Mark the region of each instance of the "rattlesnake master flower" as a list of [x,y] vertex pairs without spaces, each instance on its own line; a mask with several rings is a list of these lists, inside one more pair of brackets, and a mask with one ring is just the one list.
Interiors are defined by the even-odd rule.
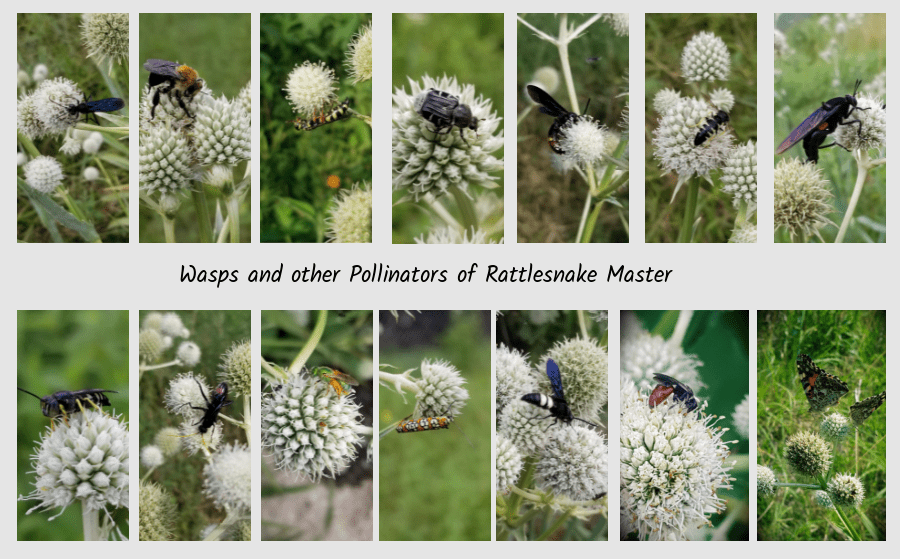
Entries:
[[496,468],[497,474],[495,491],[506,493],[509,487],[517,482],[523,466],[523,462],[522,457],[515,445],[508,439],[499,433],[496,438]]
[[163,488],[156,484],[141,481],[139,495],[139,541],[168,541],[172,539],[174,534],[174,520],[176,516],[176,505],[173,497]]
[[757,243],[757,227],[754,223],[744,222],[739,228],[732,232],[732,235],[728,242],[731,243]]
[[[548,93],[553,95],[559,86],[561,77],[559,72],[556,68],[549,66],[544,66],[535,71],[531,82],[527,85],[536,85]],[[529,95],[526,88],[524,91],[524,98],[533,105],[538,105]]]
[[552,418],[548,418],[548,413],[543,409],[518,399],[514,399],[504,408],[499,420],[498,433],[507,438],[524,455],[535,455],[546,446],[550,431],[565,427],[559,422],[554,426]]
[[23,94],[20,97],[17,104],[17,130],[26,137],[32,140],[37,139],[51,132],[45,128],[43,123],[38,116],[37,106],[33,94]]
[[494,366],[496,381],[496,399],[495,404],[498,415],[511,401],[520,399],[522,395],[536,391],[537,386],[531,375],[531,368],[527,361],[526,356],[518,350],[509,348],[501,343],[496,350],[494,360]]
[[360,186],[355,185],[352,189],[343,191],[336,199],[326,222],[328,229],[327,233],[330,242],[341,243],[372,243],[372,192],[369,184],[365,182]]
[[[466,230],[461,232],[458,228],[448,226],[435,229],[428,232],[427,237],[424,233],[415,239],[416,244],[498,244],[498,242],[488,238],[488,234],[480,228],[473,232]],[[502,238],[500,242],[502,245]]]
[[681,346],[637,327],[629,330],[622,329],[624,333],[620,348],[620,362],[622,382],[630,381],[645,390],[651,390],[658,384],[653,375],[660,373],[670,376],[689,386],[697,393],[706,386],[700,379],[698,370],[703,364],[696,355],[685,354]]
[[731,129],[727,127],[698,146],[694,145],[695,138],[710,117],[717,113],[710,105],[704,101],[689,97],[684,97],[677,100],[663,115],[654,133],[654,155],[664,169],[669,172],[674,172],[681,178],[689,178],[694,175],[705,176],[712,170],[722,166],[731,149],[733,138]]
[[142,363],[153,363],[159,360],[165,348],[165,343],[162,335],[158,330],[152,329],[142,329],[139,334],[139,355]]
[[657,92],[654,98],[653,105],[655,111],[660,114],[664,114],[670,110],[675,108],[681,97],[679,92],[669,88],[665,88]]
[[807,431],[804,431],[790,436],[785,445],[785,458],[795,471],[806,476],[815,477],[823,475],[830,469],[832,461],[831,446],[818,435]]
[[559,147],[566,153],[562,156],[581,166],[592,164],[601,161],[604,155],[611,155],[616,146],[617,142],[611,140],[613,136],[606,127],[588,115],[583,115],[569,122],[560,129]]
[[864,487],[860,479],[853,475],[849,474],[837,474],[830,479],[827,485],[828,493],[834,505],[841,507],[857,507],[862,504],[865,494]]
[[885,145],[887,120],[886,113],[881,99],[871,97],[861,93],[857,98],[857,110],[853,111],[852,119],[860,119],[861,127],[857,124],[838,126],[833,136],[834,140],[839,144],[851,150],[860,149],[864,151],[881,148]]
[[74,104],[78,104],[85,100],[84,94],[73,81],[63,77],[43,81],[33,93],[34,100],[38,118],[43,124],[45,128],[44,134],[51,134],[62,133],[79,121],[81,115],[77,113],[73,115],[69,113],[68,107]]
[[729,472],[735,463],[725,464],[730,449],[721,438],[725,430],[715,425],[716,417],[700,412],[687,412],[683,404],[649,408],[648,394],[638,391],[632,382],[623,379],[621,410],[621,453],[620,458],[622,534],[637,531],[640,539],[661,540],[684,540],[687,530],[709,523],[707,515],[725,510],[725,500],[716,494],[718,490],[731,488]]
[[90,56],[100,62],[108,59],[112,62],[126,63],[128,59],[129,49],[129,13],[92,13],[84,17],[82,23],[82,38]]
[[251,344],[248,340],[233,343],[222,357],[222,362],[219,366],[220,370],[219,378],[227,383],[229,387],[229,394],[234,396],[251,395]]
[[617,35],[622,36],[627,36],[629,33],[629,13],[603,13],[603,19],[607,21],[614,29]]
[[146,314],[143,319],[141,326],[142,329],[153,330],[161,330],[163,317],[162,313],[154,311]]
[[469,392],[462,386],[467,382],[453,365],[446,361],[433,361],[426,359],[420,365],[421,378],[416,380],[419,390],[414,415],[419,417],[446,416],[452,420],[459,414],[469,398]]
[[335,101],[337,88],[334,84],[336,79],[334,70],[326,66],[324,62],[313,63],[307,60],[301,65],[294,68],[288,77],[284,91],[295,112],[299,113],[303,117],[310,117],[315,113],[331,106]]
[[189,330],[185,327],[181,318],[177,313],[170,312],[163,315],[160,321],[160,329],[163,334],[173,337],[186,337],[190,335]]
[[594,430],[578,425],[572,425],[565,428],[554,430],[539,457],[535,470],[535,478],[537,486],[544,490],[565,496],[575,501],[586,501],[595,499],[608,490],[608,452],[602,436]]
[[[153,111],[153,102],[154,92],[146,83],[142,88],[139,108],[140,120],[140,128],[142,132],[161,127],[181,131],[191,128],[194,122],[193,118],[187,116],[173,95],[161,95],[152,120],[150,115]],[[200,91],[190,99],[182,99],[191,115],[196,115],[197,106],[212,96],[212,90],[205,86]]]
[[199,363],[201,356],[201,351],[199,347],[196,343],[189,341],[185,341],[180,344],[176,352],[176,356],[183,366],[188,367],[193,367]]
[[541,391],[546,394],[552,394],[549,379],[545,373],[547,360],[552,358],[560,368],[564,393],[569,407],[573,415],[593,423],[599,422],[599,410],[608,400],[608,355],[594,338],[570,338],[556,343],[541,360],[540,383]]
[[834,443],[842,442],[847,437],[850,432],[850,422],[847,417],[839,413],[833,413],[825,416],[820,425],[820,434],[825,440]]
[[749,394],[747,394],[741,402],[736,407],[732,417],[732,423],[737,434],[745,439],[749,438],[749,429],[751,404]]
[[315,482],[322,477],[334,477],[348,467],[357,454],[356,445],[363,443],[363,437],[357,432],[362,418],[357,404],[346,395],[338,396],[328,384],[302,373],[290,377],[279,389],[273,391],[263,400],[261,414],[262,445],[273,456],[277,468],[304,475]]
[[164,464],[164,456],[160,448],[154,445],[147,445],[141,449],[140,456],[141,464],[146,468],[154,468]]
[[140,188],[150,194],[158,191],[162,193],[178,193],[189,188],[191,181],[195,179],[197,174],[192,167],[192,161],[187,139],[185,135],[163,126],[152,126],[141,138],[139,153],[140,172],[139,176]]
[[[475,95],[474,85],[459,85],[455,78],[434,79],[426,75],[419,83],[409,79],[410,93],[400,87],[394,91],[392,146],[393,190],[406,191],[417,201],[428,193],[438,197],[454,186],[468,194],[470,184],[491,185],[494,179],[492,173],[503,169],[503,161],[489,154],[503,147],[502,131],[497,133],[500,119],[491,109],[491,101]],[[467,129],[464,133],[466,140],[461,139],[459,127],[453,127],[447,134],[434,134],[434,125],[428,122],[416,111],[415,102],[431,88],[445,92],[458,98],[459,103],[468,105],[474,117],[478,119],[478,133]]]
[[815,492],[814,499],[817,505],[821,506],[821,507],[830,509],[834,508],[834,504],[828,492],[819,490]]
[[777,483],[777,479],[771,469],[767,467],[758,465],[757,468],[757,492],[758,496],[767,496],[775,493],[775,483]]
[[732,196],[735,207],[739,207],[742,203],[746,204],[748,209],[747,214],[751,215],[756,211],[757,203],[757,146],[750,140],[746,144],[735,147],[728,155],[722,168],[722,191]]
[[240,102],[232,102],[223,97],[203,96],[203,102],[196,108],[193,139],[193,145],[197,161],[203,165],[222,164],[233,165],[250,159],[251,145],[250,132],[250,118]]
[[718,109],[728,112],[730,112],[734,105],[735,99],[731,91],[725,88],[719,88],[710,93],[710,102]]
[[54,158],[50,156],[39,156],[26,164],[24,168],[25,182],[34,189],[43,193],[48,194],[54,191],[62,182],[64,178],[61,164]]
[[39,504],[29,510],[29,514],[34,511],[62,507],[61,511],[49,520],[56,518],[75,500],[80,500],[85,511],[106,510],[110,508],[128,507],[129,432],[126,424],[117,417],[88,408],[84,413],[69,415],[67,425],[60,421],[54,429],[46,429],[41,436],[40,446],[32,457],[32,466],[36,475],[33,492],[26,496],[20,496],[18,500],[39,500]]
[[49,74],[49,68],[44,64],[38,64],[33,68],[32,79],[36,82],[41,82],[46,79]]
[[202,418],[202,414],[198,410],[194,410],[197,415],[184,419],[178,429],[179,434],[178,438],[183,441],[182,447],[189,455],[193,455],[199,452],[210,452],[218,448],[221,443],[223,434],[221,426],[217,424],[211,427],[204,433],[199,432],[199,424]]
[[363,26],[355,36],[348,48],[347,57],[345,64],[347,67],[354,84],[372,79],[372,27],[371,22]]
[[798,158],[780,160],[774,171],[774,224],[776,228],[783,227],[789,232],[791,240],[801,234],[805,237],[815,234],[822,240],[818,229],[833,222],[826,215],[831,211],[830,200],[834,197],[827,188],[827,183],[817,165],[804,163]]
[[249,449],[246,445],[233,444],[225,446],[213,455],[211,461],[204,467],[204,492],[216,505],[220,509],[237,512],[242,514],[249,513],[251,505],[252,486],[251,481],[251,457]]
[[172,427],[164,427],[158,432],[154,438],[154,443],[166,457],[175,455],[181,450],[181,439],[178,437],[179,433],[179,429]]
[[702,31],[691,38],[686,45],[682,53],[682,74],[688,83],[698,81],[706,81],[727,80],[730,69],[730,55],[724,41],[712,32]]
[[240,91],[236,100],[235,101],[239,103],[248,116],[252,115],[252,82],[248,82]]
[[199,412],[191,407],[198,407],[205,408],[207,404],[203,394],[209,395],[210,391],[204,378],[195,376],[192,372],[180,374],[171,380],[164,399],[165,406],[169,412],[182,415],[187,418],[193,418]]
[[774,51],[776,56],[784,56],[790,54],[792,50],[788,44],[786,35],[781,31],[775,28],[774,35]]

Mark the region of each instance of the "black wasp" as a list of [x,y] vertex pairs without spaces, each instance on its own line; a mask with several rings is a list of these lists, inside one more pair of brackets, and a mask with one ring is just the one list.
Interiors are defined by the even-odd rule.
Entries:
[[693,411],[698,408],[698,403],[691,388],[685,384],[669,376],[658,373],[653,378],[659,383],[650,394],[649,401],[649,407],[653,408],[660,404],[672,394],[674,401],[683,403],[688,411]]
[[148,85],[150,89],[156,88],[152,98],[151,121],[155,116],[155,110],[159,103],[161,94],[166,94],[174,97],[180,107],[189,118],[194,118],[187,109],[183,99],[191,101],[196,94],[202,90],[204,82],[198,75],[197,71],[189,66],[161,59],[148,59],[143,66],[150,74]]
[[417,113],[436,127],[433,133],[438,134],[450,133],[454,126],[458,127],[461,139],[468,145],[463,135],[463,128],[470,128],[477,133],[478,119],[474,117],[469,106],[461,103],[457,97],[451,94],[431,88],[428,92],[420,94],[414,99],[414,107]]
[[539,393],[533,393],[522,396],[522,400],[539,407],[548,410],[551,414],[541,419],[554,417],[554,426],[559,420],[566,424],[571,424],[573,420],[578,420],[598,428],[598,426],[583,419],[574,417],[564,396],[560,371],[557,365],[552,359],[548,359],[546,369],[547,375],[550,380],[553,395],[550,396]]
[[700,146],[708,139],[715,135],[721,125],[723,127],[729,120],[729,116],[724,110],[719,110],[716,114],[706,120],[706,124],[701,129],[696,136],[694,142],[694,146]]
[[44,397],[40,397],[17,386],[17,389],[40,400],[43,415],[52,419],[62,416],[65,420],[68,415],[82,411],[85,405],[94,405],[99,407],[112,405],[105,393],[119,393],[115,391],[102,389],[85,389],[74,391],[59,391]]
[[196,378],[194,378],[206,403],[206,408],[196,407],[190,403],[183,404],[190,406],[192,409],[204,412],[203,416],[197,424],[199,434],[204,434],[216,424],[220,411],[225,407],[234,403],[227,399],[228,391],[228,384],[222,381],[211,393],[211,400],[207,398],[202,386]]
[[88,99],[79,103],[66,106],[59,103],[54,102],[59,105],[64,107],[70,116],[81,114],[85,114],[85,122],[87,122],[89,116],[93,116],[97,125],[99,125],[99,121],[94,113],[104,113],[116,111],[121,109],[126,105],[123,99],[114,97],[105,99],[93,100]]
[[802,140],[804,151],[808,158],[808,162],[818,163],[818,150],[838,145],[848,151],[847,148],[835,142],[826,145],[822,145],[826,138],[837,129],[838,125],[850,125],[854,123],[858,123],[858,134],[861,134],[862,122],[858,119],[847,121],[843,120],[849,118],[855,110],[869,110],[858,107],[856,97],[861,81],[857,79],[853,95],[833,98],[825,102],[796,128],[789,135],[777,148],[776,153],[781,154]]
[[312,130],[321,126],[334,122],[348,118],[350,110],[349,107],[350,99],[345,99],[342,103],[333,108],[328,114],[319,115],[307,120],[299,118],[293,122],[294,126],[297,130]]
[[[556,153],[561,155],[566,152],[559,147],[559,140],[565,136],[561,129],[578,121],[582,116],[570,111],[557,102],[550,94],[538,87],[533,85],[528,85],[527,88],[529,95],[534,102],[540,105],[539,111],[550,116],[556,117],[548,132],[548,142],[552,150]],[[585,106],[584,113],[586,113],[589,105],[590,99]]]

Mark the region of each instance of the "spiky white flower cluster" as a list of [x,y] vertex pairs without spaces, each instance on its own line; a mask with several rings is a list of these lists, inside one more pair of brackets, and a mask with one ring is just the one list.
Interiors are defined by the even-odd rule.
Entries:
[[195,115],[193,141],[196,161],[203,165],[224,164],[231,166],[250,159],[251,149],[251,137],[250,116],[238,99],[230,101],[223,96],[216,98],[209,96],[203,96]]
[[732,232],[732,235],[729,239],[729,243],[757,243],[757,225],[749,222],[743,222],[740,227]]
[[54,157],[48,156],[39,156],[27,163],[24,168],[25,181],[32,188],[40,192],[47,194],[51,193],[62,183],[64,176],[61,164]]
[[337,88],[335,84],[336,79],[334,71],[323,62],[312,63],[308,60],[301,65],[295,67],[289,75],[284,91],[295,112],[305,118],[332,105],[337,98],[336,94]]
[[618,139],[606,126],[587,115],[582,115],[577,118],[569,120],[560,130],[559,138],[559,148],[564,152],[563,156],[579,166],[585,166],[602,161],[604,156],[611,155],[618,143]]
[[129,54],[129,13],[91,13],[85,15],[82,21],[82,37],[90,57],[95,58],[98,62],[108,60],[112,62],[126,62]]
[[655,111],[659,114],[666,114],[670,109],[674,109],[681,98],[681,96],[679,92],[673,89],[666,88],[657,92],[654,97],[653,106]]
[[[139,351],[141,362],[145,364],[153,364],[162,358],[164,352],[173,347],[175,338],[186,338],[190,336],[190,332],[185,326],[180,316],[175,312],[162,313],[154,311],[146,314],[142,321],[139,340]],[[201,355],[200,348],[192,342],[184,341],[178,346],[175,357],[179,365],[186,367],[191,367],[198,363]],[[161,203],[173,198],[177,206],[178,198],[165,195],[160,198]]]
[[777,479],[771,469],[765,466],[757,465],[757,492],[758,496],[767,496],[775,493],[775,484],[777,483]]
[[219,378],[228,384],[230,393],[236,396],[245,395],[249,397],[251,393],[251,359],[252,353],[250,340],[243,340],[235,343],[221,356],[222,361],[219,366]]
[[757,147],[750,139],[746,144],[735,147],[728,155],[722,168],[722,190],[732,196],[735,207],[746,204],[748,216],[755,212],[757,205]]
[[189,367],[193,367],[199,363],[201,356],[201,351],[198,345],[191,341],[183,341],[178,347],[176,354],[177,358],[181,361],[184,366]]
[[820,425],[820,435],[827,441],[834,443],[840,442],[847,438],[850,432],[850,422],[847,417],[839,413],[832,413],[824,416]]
[[814,499],[816,504],[824,508],[830,509],[834,509],[834,504],[830,496],[827,491],[817,490],[815,492]]
[[557,342],[541,360],[541,373],[535,372],[540,380],[539,385],[544,394],[552,393],[547,375],[543,373],[548,359],[553,359],[559,367],[568,405],[573,415],[593,423],[599,422],[600,410],[608,401],[608,354],[595,339],[577,337]]
[[316,482],[322,477],[334,477],[348,467],[357,454],[356,446],[364,441],[358,431],[362,417],[354,400],[346,395],[339,395],[327,384],[304,373],[293,375],[279,388],[272,391],[263,401],[261,415],[262,445],[274,458],[277,468],[305,476]]
[[488,233],[481,229],[478,229],[473,232],[466,230],[460,231],[459,228],[448,226],[430,230],[426,235],[421,235],[414,240],[418,244],[503,244],[502,238],[499,242],[489,238]]
[[828,494],[835,506],[844,507],[857,507],[861,505],[865,496],[865,490],[864,486],[859,478],[851,474],[837,474],[830,479],[827,485]]
[[598,499],[608,491],[608,450],[602,435],[591,429],[578,425],[572,425],[565,428],[554,430],[540,455],[535,468],[535,476],[537,484],[541,488],[577,501],[586,501]]
[[732,131],[727,127],[706,140],[699,146],[694,145],[696,136],[716,112],[707,102],[689,97],[683,97],[675,101],[659,120],[659,125],[654,131],[654,155],[666,171],[675,172],[680,177],[689,178],[695,175],[706,176],[712,170],[721,167],[730,152],[733,139]]
[[499,433],[496,438],[496,469],[497,473],[496,484],[496,491],[506,493],[509,487],[517,482],[523,466],[523,462],[522,457],[517,448],[511,441]]
[[696,355],[686,354],[679,344],[669,342],[661,336],[652,334],[638,327],[623,332],[620,350],[621,383],[632,382],[644,390],[651,390],[658,383],[652,378],[656,374],[660,373],[678,379],[698,392],[706,385],[700,380],[699,369],[703,364]]
[[562,428],[560,422],[555,425],[549,420],[547,412],[536,406],[519,399],[513,399],[508,403],[499,419],[498,433],[503,435],[518,448],[520,453],[527,456],[538,454],[546,445],[550,432]]
[[70,114],[68,107],[83,102],[85,98],[84,94],[73,81],[62,77],[51,80],[43,80],[31,94],[23,94],[17,105],[17,129],[24,135],[30,139],[36,139],[49,135],[64,133],[79,120],[80,113]]
[[603,13],[603,19],[606,20],[613,28],[618,36],[627,36],[629,33],[629,13]]
[[140,169],[139,173],[140,189],[150,194],[155,192],[166,193],[178,193],[190,187],[190,183],[197,178],[198,172],[194,169],[189,148],[188,139],[185,135],[169,127],[161,126],[152,126],[142,134],[139,153]]
[[332,207],[330,216],[326,219],[329,241],[337,243],[372,243],[372,192],[369,183],[365,182],[360,186],[355,185],[352,189],[343,191],[336,200]]
[[867,151],[871,149],[881,149],[886,144],[886,131],[887,121],[886,112],[882,99],[870,97],[861,93],[857,98],[857,108],[850,117],[854,120],[858,119],[861,123],[838,126],[834,134],[834,141],[850,150],[860,150]]
[[707,81],[726,80],[730,71],[730,55],[724,41],[712,32],[702,31],[691,38],[686,45],[682,53],[682,74],[688,83],[698,81]]
[[372,24],[369,22],[363,26],[355,36],[348,48],[347,57],[345,63],[353,80],[353,84],[372,79],[372,48],[373,43],[372,32]]
[[640,392],[631,381],[623,380],[621,408],[621,454],[620,458],[622,535],[637,532],[640,539],[661,540],[684,540],[688,529],[709,524],[708,515],[725,509],[725,501],[716,491],[731,488],[729,472],[735,463],[725,463],[729,453],[728,442],[722,440],[724,429],[715,425],[717,417],[702,413],[702,408],[689,413],[681,401],[669,406],[648,407],[648,394]]
[[814,478],[823,475],[830,469],[832,462],[832,447],[817,434],[806,431],[802,431],[789,437],[785,445],[784,456],[789,465],[798,473]]
[[158,467],[164,463],[164,456],[161,449],[155,445],[146,445],[141,449],[140,458],[141,465],[148,469]]
[[169,541],[173,537],[176,512],[176,505],[174,499],[164,488],[157,484],[141,481],[139,491],[139,541]]
[[468,392],[463,386],[466,382],[459,370],[447,361],[432,361],[427,359],[422,361],[420,368],[421,377],[415,381],[419,388],[414,416],[421,417],[446,416],[452,420],[457,416],[465,405],[470,396]]
[[36,475],[33,492],[25,496],[20,496],[18,500],[37,500],[41,502],[27,512],[59,507],[63,509],[49,520],[54,519],[76,500],[80,500],[85,511],[125,507],[129,507],[129,432],[127,426],[120,418],[88,408],[82,413],[70,415],[67,422],[60,422],[54,430],[49,428],[42,433],[40,444],[32,458],[33,471]]
[[527,361],[526,356],[517,350],[508,348],[505,344],[501,343],[496,350],[494,360],[494,366],[496,381],[496,399],[495,404],[498,415],[511,401],[519,399],[522,395],[537,391],[537,385],[531,375],[531,368]]
[[827,216],[832,209],[829,201],[834,197],[827,187],[827,183],[817,165],[803,163],[797,158],[779,160],[774,172],[774,223],[776,228],[781,227],[788,231],[792,240],[799,235],[806,237],[816,235],[821,239],[819,229],[828,224],[833,224]]
[[745,439],[749,438],[750,417],[751,403],[749,394],[748,393],[736,407],[734,412],[732,415],[732,423],[737,434]]
[[233,444],[224,446],[220,451],[215,453],[210,461],[204,468],[204,492],[216,505],[220,509],[237,512],[239,514],[248,514],[251,506],[252,485],[251,480],[251,457],[249,449],[246,445]]
[[[427,194],[438,196],[446,193],[452,186],[468,193],[470,184],[485,185],[491,184],[494,178],[492,174],[503,169],[503,162],[490,154],[503,147],[503,131],[498,131],[500,119],[491,109],[491,101],[476,95],[473,85],[460,85],[455,78],[434,79],[426,75],[420,82],[409,80],[410,92],[400,87],[394,92],[392,147],[393,187],[394,191],[407,191],[416,201]],[[459,103],[469,106],[473,117],[477,119],[477,134],[472,130],[453,127],[447,134],[436,134],[434,124],[428,122],[417,112],[416,105],[431,88],[455,96]]]

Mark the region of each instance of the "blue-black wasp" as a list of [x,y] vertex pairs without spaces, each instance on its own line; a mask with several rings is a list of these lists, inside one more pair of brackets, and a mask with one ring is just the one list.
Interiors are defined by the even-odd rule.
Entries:
[[44,397],[40,397],[17,386],[20,391],[33,396],[41,402],[41,408],[43,415],[52,419],[63,416],[64,422],[68,415],[83,411],[85,405],[99,407],[112,405],[105,393],[119,393],[115,391],[102,389],[85,389],[74,391],[59,391]]
[[694,146],[700,146],[708,139],[714,136],[718,132],[720,127],[723,127],[729,120],[729,116],[724,110],[719,110],[716,114],[706,120],[706,124],[701,129],[696,136],[694,142]]
[[125,105],[124,99],[114,97],[97,100],[92,100],[88,98],[80,103],[66,105],[53,101],[58,105],[63,106],[70,116],[81,114],[85,114],[85,122],[88,121],[89,116],[93,116],[96,124],[100,125],[95,113],[106,113],[116,111],[122,109]]
[[788,135],[776,150],[776,154],[781,154],[802,140],[804,150],[809,162],[818,163],[818,150],[838,145],[849,152],[847,148],[835,142],[826,145],[822,145],[826,138],[836,130],[839,125],[850,125],[854,123],[858,123],[858,133],[862,134],[862,123],[859,119],[844,121],[856,110],[869,110],[858,107],[856,97],[861,81],[857,79],[853,95],[833,98],[825,102]]
[[[554,152],[561,155],[566,152],[559,147],[559,142],[565,135],[562,129],[573,124],[583,116],[570,111],[557,102],[550,94],[538,87],[533,85],[528,85],[527,90],[532,100],[540,106],[539,111],[550,116],[556,118],[548,131],[548,143]],[[590,101],[588,98],[583,114],[587,112]]]
[[652,392],[649,398],[649,407],[654,408],[666,400],[672,394],[674,401],[683,403],[688,411],[693,411],[698,408],[698,403],[691,388],[685,384],[669,376],[658,373],[653,378],[659,383]]
[[202,90],[204,82],[198,75],[196,70],[186,65],[160,59],[148,59],[143,66],[150,74],[148,86],[151,91],[156,87],[152,97],[151,120],[155,117],[155,109],[159,105],[161,93],[173,96],[188,118],[193,118],[186,106],[184,100],[186,99],[190,102],[196,94]]
[[227,400],[228,392],[228,385],[224,382],[219,383],[211,393],[211,399],[207,398],[202,386],[199,381],[195,378],[201,393],[206,403],[205,408],[195,406],[189,402],[184,404],[195,410],[203,412],[203,416],[199,422],[195,424],[198,428],[198,433],[202,435],[215,426],[220,412],[223,408],[233,403],[233,401]]
[[546,368],[546,372],[551,384],[553,395],[547,395],[539,393],[532,393],[522,396],[522,400],[531,404],[542,408],[548,410],[551,414],[541,419],[554,417],[554,426],[559,420],[566,424],[571,424],[573,420],[578,420],[598,428],[597,425],[580,418],[574,416],[565,398],[561,378],[561,374],[558,366],[552,359],[548,359]]

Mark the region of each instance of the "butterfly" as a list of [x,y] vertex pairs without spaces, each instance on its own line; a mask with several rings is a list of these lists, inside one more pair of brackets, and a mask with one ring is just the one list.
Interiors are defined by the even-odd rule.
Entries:
[[810,406],[809,412],[820,412],[837,403],[849,390],[848,385],[836,376],[829,374],[815,365],[810,357],[804,354],[799,354],[797,358],[797,369],[802,385]]
[[865,420],[885,402],[886,398],[886,391],[884,391],[852,405],[850,409],[850,416],[856,426],[860,426]]

